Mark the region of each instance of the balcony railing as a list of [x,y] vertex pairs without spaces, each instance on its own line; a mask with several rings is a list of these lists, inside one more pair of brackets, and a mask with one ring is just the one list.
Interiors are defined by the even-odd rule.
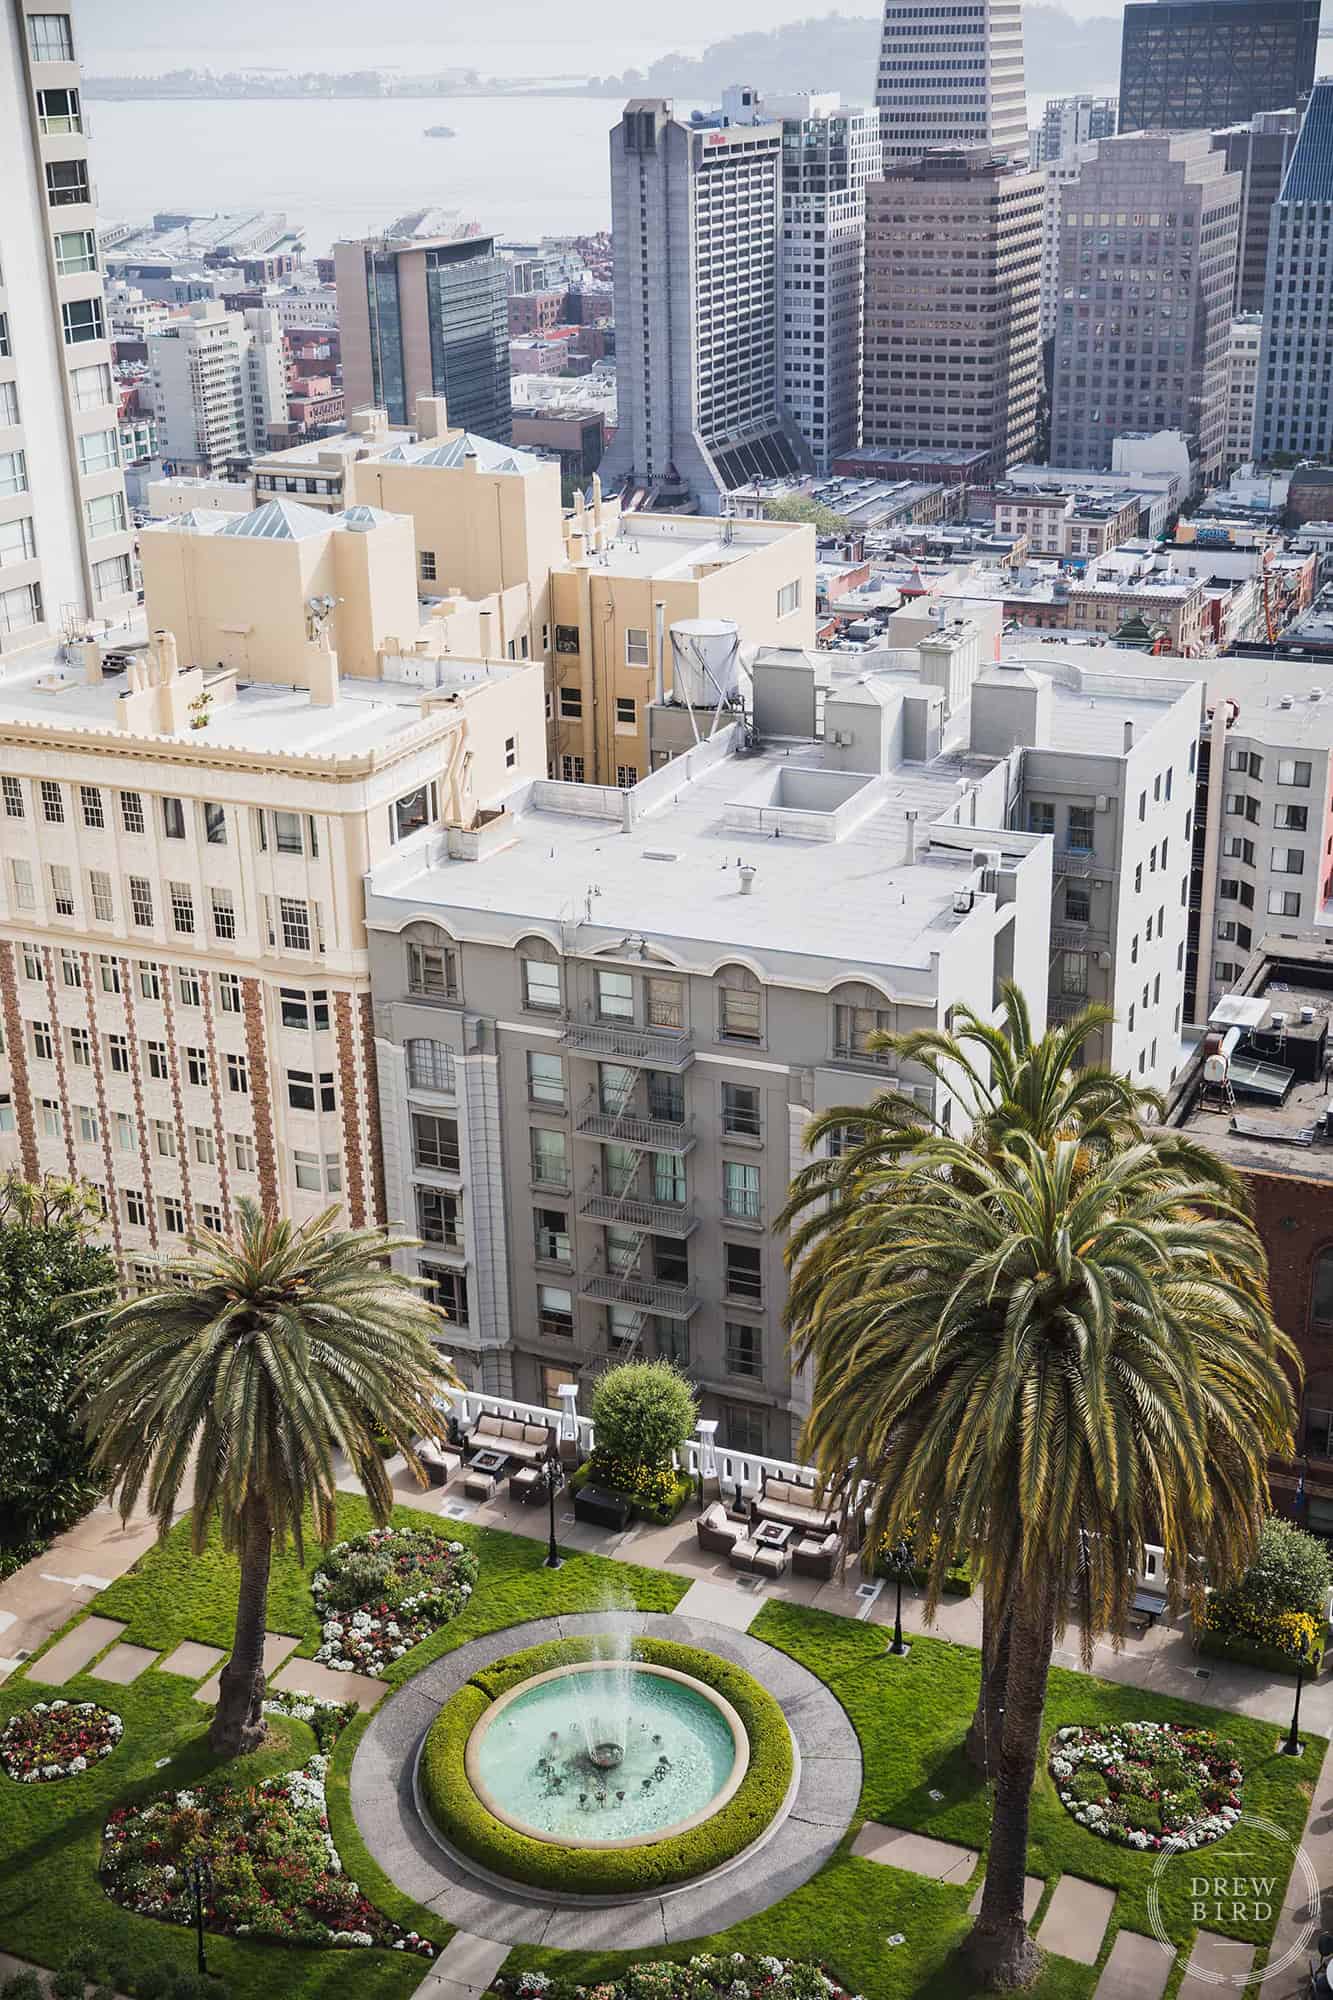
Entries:
[[1063,925],[1053,927],[1050,934],[1051,945],[1056,948],[1075,950],[1088,950],[1105,949],[1109,944],[1109,935],[1106,931],[1094,929],[1087,926],[1071,926]]
[[697,1227],[697,1218],[689,1205],[645,1201],[596,1192],[587,1196],[580,1204],[579,1215],[593,1221],[678,1239],[688,1236]]
[[648,1151],[683,1154],[691,1150],[695,1142],[692,1120],[666,1120],[630,1112],[614,1113],[603,1111],[594,1095],[588,1099],[578,1121],[578,1132],[583,1136],[641,1148]]
[[1090,1004],[1089,994],[1067,994],[1061,993],[1048,997],[1048,1012],[1057,1019],[1070,1019],[1079,1013]]
[[638,1027],[607,1022],[566,1019],[561,1040],[565,1046],[587,1055],[674,1072],[682,1071],[694,1057],[694,1042],[691,1032]]
[[699,1299],[686,1287],[630,1274],[596,1272],[583,1274],[579,1286],[580,1296],[598,1304],[611,1305],[621,1304],[637,1306],[673,1318],[689,1319],[699,1307]]

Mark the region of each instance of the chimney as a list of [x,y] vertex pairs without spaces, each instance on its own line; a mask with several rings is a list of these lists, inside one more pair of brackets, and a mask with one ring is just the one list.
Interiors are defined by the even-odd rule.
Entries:
[[174,634],[167,629],[160,629],[153,635],[158,664],[158,684],[165,687],[175,679],[178,668],[177,646]]
[[748,895],[752,893],[753,883],[757,871],[754,865],[743,862],[738,865],[739,885],[739,894]]
[[1126,719],[1123,726],[1123,750],[1126,754],[1132,750],[1134,743],[1134,724],[1132,720]]
[[905,811],[907,842],[905,859],[908,864],[915,862],[917,851],[917,831],[918,809],[908,807]]
[[324,641],[307,642],[306,651],[307,682],[312,707],[332,707],[339,701],[338,665],[336,652]]
[[573,562],[581,561],[584,557],[585,551],[585,537],[583,532],[580,528],[576,527],[570,530],[568,541],[569,558]]

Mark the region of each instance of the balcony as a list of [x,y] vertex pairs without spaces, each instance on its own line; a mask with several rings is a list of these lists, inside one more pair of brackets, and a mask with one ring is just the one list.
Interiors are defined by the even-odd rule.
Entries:
[[700,1300],[686,1287],[643,1277],[633,1273],[621,1274],[596,1272],[583,1274],[579,1282],[579,1296],[592,1302],[604,1305],[631,1305],[672,1318],[689,1319],[698,1309]]
[[1053,855],[1053,870],[1056,875],[1086,875],[1092,873],[1095,863],[1095,857],[1092,849],[1056,848]]
[[697,1227],[697,1218],[689,1205],[646,1201],[595,1192],[585,1197],[579,1205],[579,1215],[595,1222],[649,1232],[674,1239],[684,1239]]
[[577,1130],[583,1136],[658,1152],[684,1155],[691,1150],[695,1142],[692,1120],[671,1121],[632,1113],[607,1113],[598,1108],[596,1097],[591,1097],[579,1118]]
[[566,1019],[561,1037],[564,1046],[589,1056],[673,1072],[681,1072],[693,1060],[694,1042],[691,1032],[641,1027],[613,1022]]
[[1101,950],[1109,947],[1110,940],[1108,932],[1085,926],[1073,926],[1062,925],[1052,927],[1050,938],[1053,948],[1073,950]]
[[1086,994],[1061,994],[1051,995],[1048,999],[1048,1012],[1054,1019],[1069,1019],[1083,1011],[1090,1003],[1090,996]]

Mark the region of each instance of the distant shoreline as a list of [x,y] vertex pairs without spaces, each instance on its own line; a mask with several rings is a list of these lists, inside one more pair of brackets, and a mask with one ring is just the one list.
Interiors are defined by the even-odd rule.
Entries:
[[325,84],[304,84],[298,75],[272,87],[250,85],[248,80],[192,78],[177,85],[171,77],[89,77],[83,78],[82,93],[88,101],[259,102],[419,102],[501,96],[527,97],[610,96],[620,95],[593,80],[582,82],[548,82],[518,78],[489,78],[467,83],[438,77],[413,82],[412,86],[388,85],[382,88],[356,87],[353,79],[329,79]]

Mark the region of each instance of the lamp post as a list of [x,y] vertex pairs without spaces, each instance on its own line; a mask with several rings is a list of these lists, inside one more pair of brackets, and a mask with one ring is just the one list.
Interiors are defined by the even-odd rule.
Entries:
[[206,1895],[211,1894],[213,1885],[213,1873],[210,1862],[206,1857],[198,1856],[191,1863],[191,1878],[194,1891],[198,1970],[200,1977],[207,1977],[208,1971],[205,1952],[204,1908]]
[[1285,1742],[1282,1747],[1282,1754],[1298,1758],[1303,1752],[1299,1739],[1299,1715],[1305,1665],[1309,1646],[1308,1636],[1302,1632],[1297,1662],[1295,1698],[1290,1728]]
[[549,1447],[544,1465],[544,1475],[547,1493],[549,1522],[548,1551],[543,1566],[551,1570],[562,1568],[562,1559],[559,1553],[556,1537],[555,1506],[556,1495],[562,1481],[562,1470],[556,1446],[553,1442]]
[[910,1653],[910,1646],[904,1641],[901,1618],[903,1576],[911,1560],[911,1547],[906,1541],[899,1543],[890,1556],[896,1582],[896,1602],[893,1640],[887,1650],[890,1656],[904,1658]]

